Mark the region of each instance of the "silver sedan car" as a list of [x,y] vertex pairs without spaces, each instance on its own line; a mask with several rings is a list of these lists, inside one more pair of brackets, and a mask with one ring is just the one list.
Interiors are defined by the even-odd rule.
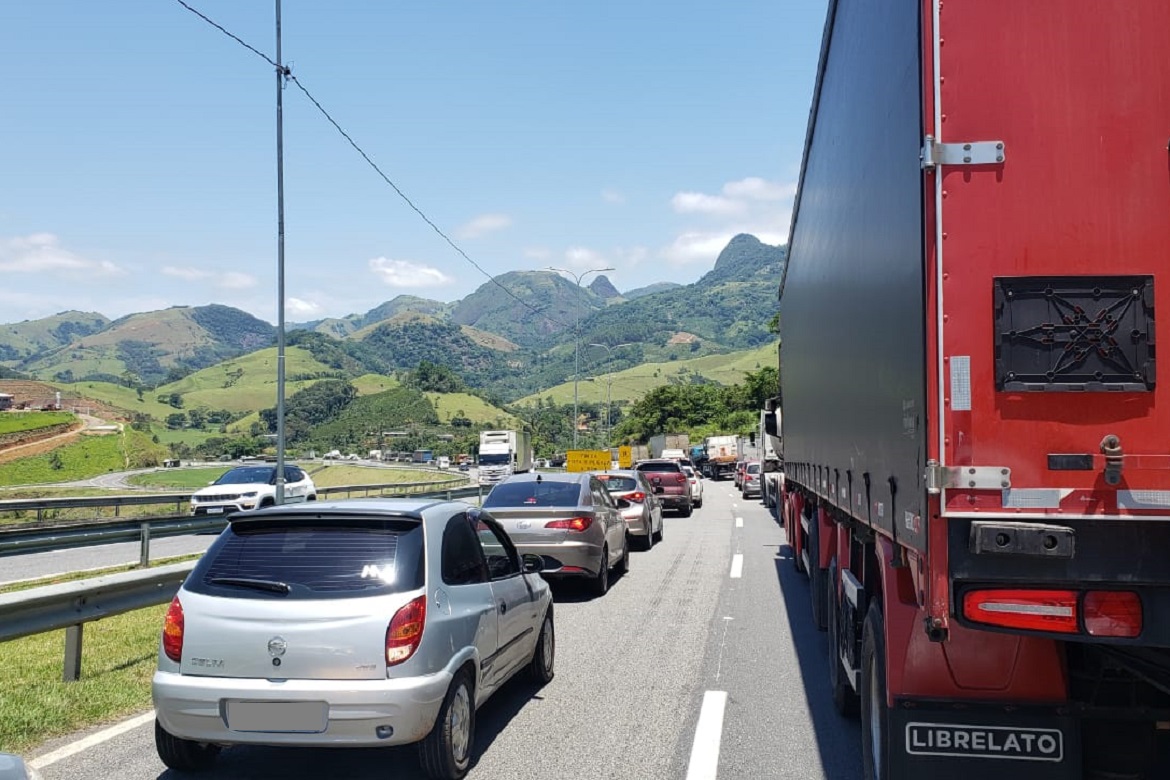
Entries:
[[626,524],[620,513],[620,503],[614,500],[596,476],[588,473],[524,473],[510,476],[495,486],[483,502],[484,509],[502,525],[521,552],[541,556],[544,563],[543,575],[554,577],[589,577],[595,595],[603,595],[609,588],[611,567],[624,574],[629,568],[629,544]]
[[459,502],[375,498],[281,506],[236,516],[199,561],[172,602],[165,619],[152,691],[156,710],[155,741],[161,761],[176,772],[206,769],[225,745],[362,747],[418,743],[421,767],[433,778],[462,778],[471,764],[476,709],[518,672],[526,671],[538,685],[552,680],[555,648],[552,602],[548,585],[539,575],[542,559],[520,555],[502,528],[483,511]]
[[662,506],[645,475],[641,472],[633,470],[616,470],[595,474],[619,505],[619,510],[631,534],[641,538],[644,549],[648,550],[652,548],[656,540],[661,540],[663,535],[663,523]]

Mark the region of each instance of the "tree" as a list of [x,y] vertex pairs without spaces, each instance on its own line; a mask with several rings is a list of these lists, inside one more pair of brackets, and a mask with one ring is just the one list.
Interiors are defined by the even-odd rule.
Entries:
[[186,423],[186,414],[181,412],[177,412],[168,415],[165,419],[165,423],[168,428],[173,430],[182,429]]

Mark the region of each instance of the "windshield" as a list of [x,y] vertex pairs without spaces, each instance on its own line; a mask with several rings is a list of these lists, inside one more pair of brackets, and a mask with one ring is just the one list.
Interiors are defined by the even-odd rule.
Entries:
[[508,465],[510,462],[510,455],[506,453],[490,453],[479,455],[479,463],[481,466],[486,465]]
[[636,479],[628,476],[604,475],[598,475],[598,479],[604,484],[608,492],[623,492],[636,490],[638,486]]
[[683,467],[684,473],[689,477],[694,477],[696,472],[690,467]]
[[637,470],[644,472],[669,472],[678,473],[681,467],[675,462],[647,462],[638,465]]
[[538,481],[532,480],[507,482],[496,485],[481,506],[486,508],[499,507],[575,507],[579,505],[581,486],[578,482],[566,482],[547,480]]
[[759,464],[751,464],[747,466],[747,473],[752,474],[757,474],[760,472],[760,468]]
[[270,484],[273,479],[275,468],[266,466],[258,466],[254,467],[242,467],[231,469],[212,483],[217,485],[230,484]]

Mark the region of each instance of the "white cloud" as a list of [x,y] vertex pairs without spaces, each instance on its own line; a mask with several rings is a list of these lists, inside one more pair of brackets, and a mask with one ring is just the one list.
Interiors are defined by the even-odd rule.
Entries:
[[792,205],[796,190],[796,183],[771,181],[758,177],[747,177],[739,180],[725,183],[718,194],[679,192],[670,200],[674,211],[681,214],[698,214],[705,218],[704,227],[689,226],[669,245],[659,250],[658,256],[673,264],[680,265],[699,262],[712,263],[731,238],[740,233],[747,233],[770,245],[781,245],[787,241]]
[[253,288],[257,283],[256,278],[252,275],[236,271],[221,272],[201,268],[187,267],[166,266],[161,270],[164,275],[172,276],[190,282],[209,280],[217,288],[227,290],[239,290]]
[[512,225],[512,219],[504,214],[484,214],[476,217],[458,228],[456,232],[456,237],[467,239],[479,238],[490,233],[504,229]]
[[38,233],[25,236],[11,237],[0,242],[0,271],[8,272],[38,274],[53,273],[61,274],[112,275],[124,273],[123,269],[110,261],[85,258],[60,246],[59,237],[50,233]]
[[395,260],[382,257],[369,259],[369,269],[388,286],[408,288],[427,287],[448,284],[454,280],[437,268],[404,260]]
[[770,182],[758,177],[748,177],[736,182],[730,182],[724,185],[723,192],[727,197],[754,200],[776,201],[794,197],[796,189],[796,183],[783,184],[776,182]]
[[322,306],[317,303],[293,297],[286,298],[286,309],[291,316],[300,317],[311,317],[322,311]]
[[606,189],[601,192],[601,197],[605,202],[613,204],[623,204],[626,202],[626,198],[624,194],[616,190],[610,189]]
[[661,250],[661,255],[670,262],[677,265],[683,265],[696,262],[706,262],[713,263],[718,255],[734,236],[734,232],[689,232],[678,236],[672,244]]
[[701,213],[717,215],[733,215],[741,213],[746,209],[745,204],[741,201],[717,195],[710,195],[694,192],[681,192],[674,195],[671,201],[672,206],[677,213]]
[[564,252],[564,257],[570,267],[575,268],[579,268],[584,270],[604,267],[610,264],[607,258],[601,252],[584,247],[570,247]]

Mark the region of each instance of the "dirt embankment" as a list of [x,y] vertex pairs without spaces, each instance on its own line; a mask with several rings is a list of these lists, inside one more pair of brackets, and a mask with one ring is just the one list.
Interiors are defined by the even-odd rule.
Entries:
[[58,424],[45,428],[8,434],[0,436],[0,465],[17,459],[43,454],[75,440],[87,426],[81,422]]

